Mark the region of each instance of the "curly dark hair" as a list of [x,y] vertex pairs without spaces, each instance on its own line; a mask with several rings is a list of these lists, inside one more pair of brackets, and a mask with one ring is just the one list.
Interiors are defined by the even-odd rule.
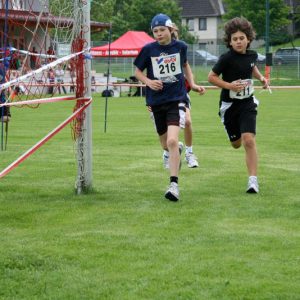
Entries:
[[231,35],[239,31],[244,32],[250,42],[247,48],[249,47],[251,42],[255,39],[256,35],[255,29],[254,31],[251,21],[250,23],[246,18],[240,17],[242,18],[237,17],[230,20],[226,23],[225,22],[224,29],[225,32],[224,37],[224,41],[228,49],[229,48],[231,47],[230,43],[231,39]]

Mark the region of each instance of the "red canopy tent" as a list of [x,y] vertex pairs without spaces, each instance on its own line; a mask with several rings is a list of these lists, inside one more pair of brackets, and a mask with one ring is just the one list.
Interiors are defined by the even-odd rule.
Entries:
[[[156,41],[146,33],[141,31],[129,31],[110,44],[110,57],[136,57],[139,53],[144,45],[151,42]],[[91,55],[94,57],[109,57],[109,44],[97,47],[91,47]]]

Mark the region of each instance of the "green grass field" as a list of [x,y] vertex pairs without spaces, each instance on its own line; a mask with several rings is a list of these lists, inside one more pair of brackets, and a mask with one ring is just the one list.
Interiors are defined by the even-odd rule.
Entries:
[[[194,150],[200,161],[200,169],[188,169],[184,163],[180,175],[181,199],[177,204],[167,201],[163,196],[168,183],[168,172],[162,168],[161,152],[157,137],[142,98],[110,98],[108,102],[108,115],[107,132],[104,134],[104,109],[105,99],[95,96],[93,106],[93,193],[79,196],[74,193],[76,173],[75,147],[72,141],[70,127],[66,128],[12,172],[0,181],[0,299],[164,299],[300,299],[300,125],[299,90],[274,90],[272,95],[266,92],[257,95],[260,101],[257,136],[259,159],[260,195],[245,194],[247,178],[243,149],[235,150],[230,147],[217,114],[219,90],[208,90],[205,96],[192,95],[192,112],[194,132]],[[72,111],[72,103],[50,103],[35,109],[25,108],[12,110],[13,116],[9,126],[8,148],[1,155],[0,169],[4,168],[66,118]]]

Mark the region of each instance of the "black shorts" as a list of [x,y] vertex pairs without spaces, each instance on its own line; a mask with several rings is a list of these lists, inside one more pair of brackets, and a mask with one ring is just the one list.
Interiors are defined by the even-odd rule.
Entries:
[[0,118],[3,116],[1,115],[11,117],[10,108],[9,106],[3,106],[2,108],[1,106],[0,113]]
[[257,99],[253,96],[254,97],[242,100],[237,100],[233,102],[221,102],[219,114],[224,125],[226,131],[228,135],[230,141],[233,142],[241,138],[241,134],[247,132],[251,133],[256,134],[256,124],[257,108],[259,103]]
[[157,134],[162,135],[167,132],[168,126],[172,125],[179,126],[184,129],[185,121],[185,104],[181,102],[168,102],[168,103],[151,107],[153,115],[154,123],[156,128]]

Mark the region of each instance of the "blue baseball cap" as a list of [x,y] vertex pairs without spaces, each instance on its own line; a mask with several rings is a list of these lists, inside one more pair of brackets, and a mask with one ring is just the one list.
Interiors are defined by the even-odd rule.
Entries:
[[164,26],[173,28],[173,24],[169,16],[168,16],[164,14],[156,14],[158,15],[154,16],[151,22],[151,29],[158,26]]

